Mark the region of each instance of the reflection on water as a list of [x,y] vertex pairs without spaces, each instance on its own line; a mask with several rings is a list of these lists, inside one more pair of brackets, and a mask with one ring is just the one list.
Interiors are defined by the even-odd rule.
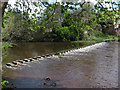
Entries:
[[46,54],[53,53],[64,50],[78,47],[82,47],[82,46],[87,44],[83,43],[78,43],[62,42],[41,42],[37,43],[18,43],[16,47],[15,45],[13,48],[8,49],[7,54],[7,55],[3,57],[3,64],[5,64],[9,62],[11,62],[15,60],[18,60],[32,57],[37,56],[43,55]]
[[[4,68],[6,71],[3,76],[8,80],[12,83],[14,83],[16,87],[21,88],[45,88],[53,88],[53,87],[45,86],[44,83],[47,82],[43,79],[49,76],[51,78],[50,82],[48,81],[47,83],[56,83],[56,85],[55,87],[59,88],[117,88],[118,84],[118,44],[116,43],[110,43],[105,46],[86,53],[82,53],[84,54],[80,56],[81,52],[76,52],[67,54],[64,58],[64,55],[62,58],[55,56],[57,57],[52,57],[49,59],[46,58],[42,61],[38,61],[29,63],[29,67],[28,65],[20,67],[23,69],[21,69],[19,68],[15,70]],[[107,56],[112,56],[110,57],[105,57]],[[110,47],[111,51],[109,49]]]

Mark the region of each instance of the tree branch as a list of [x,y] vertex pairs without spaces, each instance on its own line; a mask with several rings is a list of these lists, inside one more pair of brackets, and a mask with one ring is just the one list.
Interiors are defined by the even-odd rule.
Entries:
[[[83,8],[81,11],[82,12],[80,12],[76,15],[78,16],[83,12]],[[83,7],[83,5],[87,2],[84,1],[81,6],[82,7]]]

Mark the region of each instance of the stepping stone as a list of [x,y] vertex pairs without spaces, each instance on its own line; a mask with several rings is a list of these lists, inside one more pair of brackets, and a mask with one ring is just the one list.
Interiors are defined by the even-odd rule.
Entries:
[[54,56],[54,53],[51,53],[48,55],[53,56]]
[[33,57],[33,59],[37,59],[37,57]]
[[25,61],[21,60],[17,61],[21,63],[27,63]]
[[51,55],[47,54],[44,56],[48,56],[47,57]]
[[41,58],[41,56],[37,56],[37,58]]
[[14,66],[14,64],[10,63],[5,64],[8,66]]
[[50,81],[51,80],[50,77],[46,77],[48,78],[45,78],[45,80]]
[[50,85],[53,86],[55,87],[56,85],[56,83],[53,83],[53,84]]
[[33,58],[29,58],[30,61],[34,61],[34,59]]
[[31,61],[29,59],[25,59],[22,61],[29,62]]
[[45,57],[43,54],[41,57]]
[[17,61],[13,61],[12,63],[16,65],[20,65],[21,63]]

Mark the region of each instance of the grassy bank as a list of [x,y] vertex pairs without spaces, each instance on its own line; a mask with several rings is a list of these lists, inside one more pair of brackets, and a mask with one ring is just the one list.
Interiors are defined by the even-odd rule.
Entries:
[[90,44],[95,43],[96,43],[104,41],[114,41],[118,39],[120,42],[120,37],[118,37],[114,35],[108,35],[106,36],[93,38],[89,40],[85,40],[77,41],[72,41],[72,43],[92,43]]

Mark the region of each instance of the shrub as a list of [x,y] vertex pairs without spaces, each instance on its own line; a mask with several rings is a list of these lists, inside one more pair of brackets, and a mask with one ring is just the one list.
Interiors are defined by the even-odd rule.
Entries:
[[15,84],[10,84],[9,81],[5,80],[4,80],[1,82],[2,88],[17,88],[13,85]]
[[83,37],[83,32],[82,28],[78,27],[74,25],[72,25],[69,27],[70,33],[70,40],[74,41],[79,40],[81,40]]
[[70,39],[70,32],[68,27],[61,27],[62,28],[58,28],[56,31],[55,29],[55,33],[53,35],[54,41],[69,41]]
[[9,84],[9,82],[5,80],[1,82],[2,88],[7,88],[7,87]]

